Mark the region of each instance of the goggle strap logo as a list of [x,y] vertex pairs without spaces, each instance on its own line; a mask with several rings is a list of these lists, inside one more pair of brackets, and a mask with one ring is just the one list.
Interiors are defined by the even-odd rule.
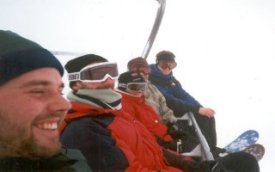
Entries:
[[74,72],[76,73],[69,73],[68,76],[68,80],[71,81],[76,81],[80,80],[80,73],[78,72]]

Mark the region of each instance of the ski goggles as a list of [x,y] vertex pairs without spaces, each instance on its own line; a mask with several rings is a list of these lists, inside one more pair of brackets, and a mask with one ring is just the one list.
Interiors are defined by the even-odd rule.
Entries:
[[147,87],[147,83],[145,82],[131,82],[127,84],[126,91],[137,92],[143,92],[145,91]]
[[174,69],[177,65],[177,63],[173,60],[166,61],[162,60],[158,62],[158,65],[163,69],[169,68],[170,69]]
[[116,79],[118,78],[118,70],[117,65],[116,63],[106,62],[101,62],[103,63],[98,63],[89,65],[85,67],[78,72],[70,73],[68,75],[68,80],[71,81],[78,81],[94,83],[102,82],[106,80],[107,78]]

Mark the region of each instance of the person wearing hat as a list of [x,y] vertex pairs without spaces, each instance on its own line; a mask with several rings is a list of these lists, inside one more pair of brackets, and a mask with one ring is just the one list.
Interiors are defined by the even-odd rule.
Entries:
[[62,92],[64,85],[62,81],[63,68],[60,62],[47,50],[36,43],[10,31],[0,30],[0,126],[0,171],[91,171],[84,157],[78,150],[62,149],[59,137],[58,127],[63,119],[70,105],[62,96]]
[[167,124],[171,123],[175,123],[177,119],[176,119],[174,114],[172,110],[167,106],[165,98],[155,85],[154,85],[148,80],[150,73],[150,69],[147,62],[144,58],[140,57],[137,57],[130,60],[127,65],[128,71],[129,71],[134,75],[140,75],[144,78],[147,83],[147,88],[144,92],[145,99],[148,104],[152,106],[152,107],[155,111],[160,117],[163,123]]
[[[179,117],[183,116],[187,112],[193,112],[193,113],[198,124],[204,135],[217,162],[214,166],[211,171],[223,171],[246,172],[254,172],[259,171],[259,165],[254,157],[244,152],[240,152],[232,154],[222,158],[218,156],[220,152],[224,152],[224,150],[217,147],[215,121],[214,117],[215,111],[212,109],[207,107],[203,107],[198,101],[187,92],[183,88],[181,84],[176,79],[173,75],[173,69],[176,68],[177,64],[175,60],[175,55],[170,51],[164,50],[156,53],[156,64],[149,65],[151,72],[149,78],[150,82],[156,86],[162,93],[166,99],[167,104],[169,108],[173,110],[175,116]],[[194,136],[196,135],[195,131],[189,129],[188,125],[182,125],[183,129],[181,130],[190,132],[188,136]],[[194,142],[195,151],[198,146],[196,146],[197,142]]]
[[162,146],[173,149],[173,150],[177,151],[177,146],[176,142],[172,144],[173,139],[168,133],[167,126],[161,121],[160,117],[154,110],[151,105],[146,102],[144,94],[148,87],[147,83],[141,75],[135,75],[133,76],[131,72],[124,72],[119,76],[118,81],[118,91],[122,96],[122,109],[132,115],[146,126],[146,127],[157,139]]
[[65,147],[80,149],[86,158],[92,170],[97,171],[151,171],[178,172],[183,170],[168,164],[163,154],[162,149],[158,144],[153,136],[144,125],[122,109],[121,102],[122,95],[114,90],[115,83],[118,76],[117,64],[109,62],[103,57],[93,54],[88,54],[72,59],[66,63],[65,68],[68,73],[71,91],[67,96],[72,105],[72,107],[66,116],[64,121],[60,129],[61,133],[61,141]]
[[[216,139],[216,133],[215,120],[214,116],[215,112],[213,109],[206,107],[202,106],[197,100],[186,91],[184,89],[178,80],[174,76],[172,70],[176,68],[177,64],[175,60],[175,56],[172,52],[164,50],[159,52],[156,56],[156,64],[150,64],[151,74],[149,79],[162,93],[166,99],[168,107],[172,109],[174,113],[177,117],[183,116],[187,112],[193,112],[197,122],[208,143],[213,155],[217,158],[219,153],[224,152],[224,150],[216,147],[217,142]],[[190,136],[192,135],[195,136],[195,131],[191,129],[188,125],[184,125],[187,126],[182,130],[188,131]],[[198,142],[194,142],[193,146],[195,149]]]

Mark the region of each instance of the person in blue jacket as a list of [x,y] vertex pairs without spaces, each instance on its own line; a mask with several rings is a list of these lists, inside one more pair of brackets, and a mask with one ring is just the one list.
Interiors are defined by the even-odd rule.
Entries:
[[[150,64],[151,73],[149,79],[160,91],[166,99],[167,104],[169,108],[173,110],[175,116],[179,117],[183,116],[186,112],[193,112],[197,122],[205,137],[207,141],[214,156],[218,155],[218,153],[225,151],[216,147],[217,142],[216,135],[215,119],[214,117],[215,111],[210,108],[202,106],[198,101],[183,88],[181,84],[174,76],[172,71],[177,65],[175,60],[175,56],[172,52],[168,51],[160,51],[156,56],[156,64]],[[187,140],[188,136],[193,138],[196,135],[193,129],[192,129],[187,125],[181,125],[186,127],[182,130],[187,133]],[[193,142],[193,145],[189,145],[186,147],[195,149],[199,142]]]

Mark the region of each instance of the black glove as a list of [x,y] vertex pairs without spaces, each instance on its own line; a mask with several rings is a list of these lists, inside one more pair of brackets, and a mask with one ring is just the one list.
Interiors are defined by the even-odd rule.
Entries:
[[189,126],[188,125],[188,121],[184,120],[178,120],[174,123],[168,123],[167,125],[168,129],[168,133],[175,139],[180,139],[178,138],[186,137],[186,131]]

